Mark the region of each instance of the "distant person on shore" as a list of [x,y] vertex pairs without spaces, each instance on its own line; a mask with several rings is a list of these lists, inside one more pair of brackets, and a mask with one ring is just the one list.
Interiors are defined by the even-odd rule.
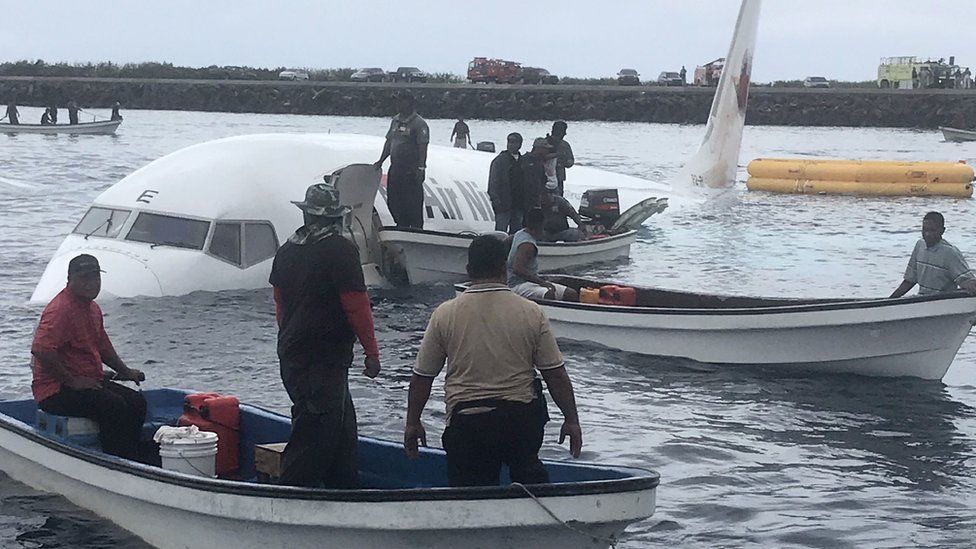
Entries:
[[358,432],[355,410],[348,383],[348,373],[354,358],[353,345],[357,338],[365,350],[364,375],[375,379],[381,368],[372,315],[358,250],[353,242],[343,236],[350,207],[341,204],[339,192],[330,183],[319,183],[308,187],[304,201],[294,203],[303,212],[304,223],[279,249],[274,258],[269,281],[272,285],[278,331],[277,348],[282,382],[292,402],[292,430],[282,458],[281,484],[293,486],[351,489],[358,487]]
[[455,148],[465,148],[469,147],[474,148],[471,143],[469,126],[464,122],[463,118],[459,117],[458,118],[451,135],[451,139],[453,142]]
[[56,104],[52,103],[48,108],[50,120],[51,120],[51,124],[58,124],[58,109]]
[[522,136],[518,133],[510,133],[507,138],[507,146],[505,150],[498,154],[491,164],[488,181],[488,193],[495,218],[495,230],[513,234],[522,228],[522,219],[525,211],[524,207],[523,174],[521,163],[522,156],[520,151],[523,141]]
[[145,420],[147,405],[141,393],[119,384],[105,380],[103,364],[115,371],[117,380],[140,382],[146,380],[143,372],[128,367],[117,354],[104,328],[102,311],[95,300],[101,289],[101,272],[98,260],[92,255],[80,254],[69,261],[67,271],[67,285],[43,310],[31,345],[33,379],[32,391],[39,408],[53,415],[88,418],[98,423],[100,444],[105,453],[133,460],[138,460],[141,429]]
[[520,162],[522,170],[522,204],[525,212],[541,206],[541,196],[546,190],[548,179],[546,173],[545,164],[553,155],[551,147],[546,139],[541,137],[535,139],[529,152],[523,156]]
[[422,229],[424,222],[424,193],[423,184],[426,178],[426,164],[429,139],[429,129],[427,123],[416,112],[414,95],[408,91],[400,91],[396,97],[397,114],[392,120],[380,158],[374,165],[380,168],[386,159],[390,158],[391,163],[387,176],[387,205],[397,227]]
[[69,124],[73,125],[77,125],[79,122],[78,112],[79,114],[80,109],[75,101],[72,99],[67,102],[67,108],[69,116]]
[[40,121],[41,126],[42,125],[51,125],[52,123],[50,117],[50,113],[49,109],[45,109],[42,114]]
[[6,109],[6,113],[3,118],[0,118],[0,122],[1,120],[8,119],[9,124],[15,125],[19,125],[19,113],[18,109],[16,105],[16,100],[12,100],[8,105]]
[[543,299],[578,302],[579,296],[577,291],[566,286],[550,282],[539,276],[538,255],[538,242],[544,239],[545,215],[541,209],[533,209],[526,213],[524,220],[524,227],[512,237],[512,244],[507,263],[507,283],[514,293],[530,299]]
[[942,238],[945,231],[945,224],[943,214],[936,212],[929,212],[924,217],[922,223],[922,237],[916,244],[906,269],[903,282],[889,297],[894,298],[902,297],[917,284],[919,288],[918,295],[928,295],[955,290],[960,288],[976,294],[976,277],[957,248]]
[[505,285],[505,244],[489,234],[474,238],[468,249],[467,271],[472,284],[464,293],[440,305],[432,314],[422,340],[409,385],[407,417],[404,429],[404,450],[409,459],[418,458],[420,445],[426,446],[426,433],[421,419],[435,380],[446,365],[444,395],[447,417],[441,443],[446,453],[448,482],[451,487],[500,486],[502,465],[507,465],[510,481],[525,484],[541,484],[550,482],[549,472],[539,458],[549,414],[539,374],[564,418],[559,434],[559,444],[569,439],[571,455],[576,458],[581,454],[582,436],[573,387],[548,320],[537,304],[515,296]]
[[685,67],[686,66],[682,66],[679,72],[679,74],[682,84],[682,86],[685,86],[687,82],[686,78],[687,76],[687,71]]
[[[541,208],[544,214],[544,242],[576,242],[582,240],[584,236],[582,229],[583,225],[582,219],[576,210],[564,197],[545,191],[542,195]],[[576,222],[577,228],[570,227],[568,223],[569,218]]]
[[119,121],[124,120],[120,112],[121,105],[119,101],[116,101],[112,108],[110,120],[115,121]]
[[574,165],[575,160],[571,146],[565,139],[568,127],[566,121],[557,121],[553,124],[551,132],[546,138],[556,155],[556,162],[555,166],[557,182],[556,194],[563,197],[564,191],[564,182],[566,179],[566,170]]

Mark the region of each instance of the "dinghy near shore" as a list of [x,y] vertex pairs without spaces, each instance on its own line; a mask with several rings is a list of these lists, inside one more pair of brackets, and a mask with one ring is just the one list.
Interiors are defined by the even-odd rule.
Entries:
[[104,120],[86,123],[68,124],[0,124],[0,132],[11,134],[35,134],[50,135],[63,134],[86,135],[113,135],[123,120]]
[[[406,459],[401,444],[361,436],[359,445],[361,490],[307,489],[260,483],[255,478],[254,445],[288,440],[291,421],[283,416],[248,405],[240,406],[240,480],[226,480],[187,475],[114,457],[36,428],[37,409],[32,400],[0,402],[0,469],[12,478],[32,487],[61,495],[161,548],[201,548],[230,547],[237,549],[277,547],[349,549],[359,547],[408,548],[550,548],[555,549],[607,547],[617,541],[627,525],[652,516],[659,474],[641,469],[570,462],[544,461],[552,480],[551,484],[460,488],[447,487],[444,451],[424,448],[417,460]],[[142,391],[150,406],[143,435],[148,439],[161,425],[174,425],[183,411],[185,391],[166,389]]]
[[[934,380],[943,379],[957,352],[976,321],[976,296],[963,291],[895,299],[792,299],[712,295],[633,286],[635,297],[633,305],[564,302],[536,300],[548,317],[556,337],[647,355],[680,358],[724,366],[760,366],[783,370],[858,374],[870,376],[895,377],[906,376]],[[610,286],[615,283],[568,276],[553,276],[546,279],[577,289]],[[464,284],[455,286],[458,292],[465,290]]]

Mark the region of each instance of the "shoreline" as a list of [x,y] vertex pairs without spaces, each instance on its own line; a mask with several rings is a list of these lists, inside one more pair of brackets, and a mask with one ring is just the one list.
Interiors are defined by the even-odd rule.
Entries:
[[[432,84],[411,84],[257,80],[124,79],[85,77],[28,77],[0,76],[0,102],[4,103],[16,94],[19,105],[42,107],[55,100],[62,108],[70,96],[84,108],[107,108],[119,100],[125,109],[147,109],[246,113],[364,116],[388,117],[393,111],[392,93],[409,88],[417,98],[418,111],[431,118],[463,118],[494,120],[555,120],[705,124],[715,88],[639,86]],[[976,128],[976,90],[907,90],[848,88],[819,89],[755,87],[751,89],[746,125],[768,126],[879,127],[933,129],[943,126]]]

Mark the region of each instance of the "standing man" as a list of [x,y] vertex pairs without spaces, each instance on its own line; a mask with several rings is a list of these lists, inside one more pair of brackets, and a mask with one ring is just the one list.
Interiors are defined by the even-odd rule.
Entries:
[[917,284],[919,288],[918,295],[926,295],[955,290],[961,288],[970,292],[976,292],[976,278],[958,249],[941,237],[945,231],[944,216],[938,212],[929,212],[924,217],[922,223],[922,238],[916,244],[907,266],[903,282],[889,297],[894,298],[902,297]]
[[507,263],[507,283],[514,293],[529,299],[542,299],[578,302],[579,296],[576,290],[563,285],[550,282],[539,275],[538,258],[538,242],[544,240],[544,212],[540,209],[533,209],[526,213],[524,220],[525,227],[513,236]]
[[566,178],[566,170],[574,165],[575,160],[571,146],[565,139],[567,131],[567,123],[563,121],[555,121],[552,127],[551,133],[546,138],[556,156],[557,195],[563,196],[564,192],[564,182]]
[[414,95],[408,91],[400,91],[396,97],[397,115],[393,118],[380,159],[374,165],[381,167],[386,158],[390,157],[391,163],[387,178],[387,204],[397,227],[422,229],[424,221],[424,188],[427,153],[429,141],[429,129],[427,124],[416,112]]
[[686,70],[685,66],[682,66],[679,73],[680,79],[681,77],[682,86],[685,86],[687,82],[686,78],[687,74],[687,70]]
[[121,105],[119,101],[116,101],[112,107],[111,116],[110,120],[115,121],[117,120],[120,121],[124,119],[120,113],[120,109]]
[[569,437],[572,457],[580,457],[582,438],[572,385],[547,319],[538,305],[514,295],[505,285],[505,248],[503,242],[488,234],[474,238],[469,248],[467,269],[472,285],[462,295],[439,306],[432,315],[422,341],[410,382],[404,444],[407,455],[413,459],[419,455],[418,445],[426,445],[426,434],[421,420],[434,380],[447,362],[447,373],[444,389],[448,420],[441,442],[447,455],[449,486],[499,486],[501,465],[508,465],[512,482],[536,484],[549,482],[549,474],[538,457],[549,416],[541,385],[534,372],[539,371],[564,418],[560,431],[559,444]]
[[[15,125],[19,125],[19,112],[16,105],[16,99],[13,99],[8,105],[6,109],[6,113],[4,117],[8,119],[9,124]],[[0,120],[4,120],[1,117]]]
[[464,121],[462,117],[458,117],[457,121],[452,132],[451,137],[455,148],[465,148],[471,146],[470,134],[470,130],[468,126]]
[[488,193],[495,216],[495,230],[513,234],[522,227],[522,219],[524,212],[523,176],[520,151],[523,141],[522,136],[518,133],[510,133],[507,138],[507,146],[505,150],[498,154],[491,164],[488,182]]
[[88,418],[99,424],[99,438],[103,452],[128,459],[137,460],[141,430],[145,419],[147,404],[140,393],[116,383],[105,381],[103,363],[115,371],[117,379],[138,382],[146,380],[143,372],[128,367],[117,354],[104,328],[102,311],[94,300],[99,295],[101,283],[99,262],[93,255],[81,254],[69,261],[67,286],[45,307],[34,335],[31,349],[33,378],[31,390],[40,410],[56,415]]
[[541,195],[547,191],[547,184],[548,180],[545,165],[552,155],[549,143],[546,138],[535,138],[529,152],[521,158],[523,194],[523,211],[526,212],[541,205]]
[[346,215],[351,208],[341,205],[339,193],[331,184],[321,183],[308,187],[304,202],[294,202],[304,213],[305,225],[298,229],[278,251],[274,259],[270,280],[272,284],[279,330],[277,350],[282,380],[292,402],[292,433],[283,455],[281,484],[297,486],[351,489],[358,487],[357,426],[355,410],[348,386],[348,372],[353,360],[353,345],[357,336],[365,351],[364,375],[375,379],[381,368],[371,312],[357,247],[343,236]]
[[70,99],[67,104],[67,106],[69,117],[69,124],[74,125],[78,124],[79,122],[78,114],[80,109],[74,99]]

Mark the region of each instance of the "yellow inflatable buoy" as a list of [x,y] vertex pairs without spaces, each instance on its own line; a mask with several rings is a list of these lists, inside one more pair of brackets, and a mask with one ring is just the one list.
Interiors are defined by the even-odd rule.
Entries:
[[976,176],[972,167],[964,163],[831,160],[755,159],[748,166],[749,178],[747,189],[776,192],[814,194],[858,194],[880,196],[939,196],[972,197],[972,181]]

